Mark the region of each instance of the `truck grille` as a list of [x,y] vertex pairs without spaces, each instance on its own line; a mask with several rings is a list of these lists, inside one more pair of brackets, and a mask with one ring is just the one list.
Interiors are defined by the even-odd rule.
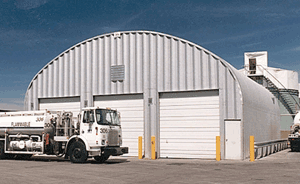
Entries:
[[118,130],[113,130],[111,129],[108,134],[108,146],[118,146],[119,142],[119,139]]

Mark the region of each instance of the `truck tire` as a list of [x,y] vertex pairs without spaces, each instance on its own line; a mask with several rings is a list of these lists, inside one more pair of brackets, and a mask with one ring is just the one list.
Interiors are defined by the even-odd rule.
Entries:
[[6,155],[5,156],[4,149],[4,143],[2,142],[0,142],[0,159],[4,159]]
[[95,162],[101,163],[105,162],[107,160],[109,160],[107,159],[111,156],[109,155],[103,155],[99,156],[96,156],[93,158],[97,161]]
[[295,152],[295,150],[292,146],[291,148],[291,152]]
[[71,144],[73,145],[70,146],[69,153],[70,161],[73,163],[82,163],[86,161],[87,159],[87,152],[85,146],[82,142],[78,141],[75,142]]

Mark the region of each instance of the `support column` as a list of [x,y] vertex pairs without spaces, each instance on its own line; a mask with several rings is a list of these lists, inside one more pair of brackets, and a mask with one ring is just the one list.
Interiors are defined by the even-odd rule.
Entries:
[[159,148],[160,150],[159,141],[159,127],[160,129],[159,122],[159,96],[157,90],[158,89],[147,89],[144,94],[144,118],[145,122],[144,127],[145,147],[145,158],[151,159],[151,136],[155,136],[156,140],[155,148],[157,157],[159,157]]
[[160,140],[159,132],[160,128],[159,121],[159,96],[157,90],[158,89],[150,89],[151,96],[152,100],[152,104],[150,105],[151,121],[151,136],[154,136],[156,140],[155,142],[156,158],[160,157],[159,156],[160,148],[159,144]]
[[144,146],[145,158],[147,159],[151,159],[151,124],[150,105],[152,105],[148,102],[150,102],[150,94],[149,90],[144,90]]
[[143,55],[143,75],[144,107],[144,118],[145,122],[144,126],[145,146],[145,158],[151,159],[151,136],[155,136],[156,139],[155,144],[156,156],[159,157],[159,141],[160,143],[159,134],[159,97],[157,83],[157,54],[156,56],[157,50],[157,42],[156,38],[145,34],[143,36],[143,46],[144,50]]

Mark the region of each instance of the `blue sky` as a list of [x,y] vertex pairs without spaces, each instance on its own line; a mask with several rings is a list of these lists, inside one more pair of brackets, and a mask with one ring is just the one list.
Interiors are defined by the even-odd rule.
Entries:
[[30,82],[36,73],[51,60],[64,51],[77,43],[89,38],[109,32],[135,30],[151,30],[170,34],[193,42],[209,50],[227,61],[237,68],[242,68],[244,52],[255,51],[268,51],[269,66],[292,70],[300,72],[300,0],[278,1],[274,0],[248,1],[186,0],[171,0],[167,1],[145,0],[87,0],[83,1],[75,0],[0,0],[0,109],[22,109],[25,93]]

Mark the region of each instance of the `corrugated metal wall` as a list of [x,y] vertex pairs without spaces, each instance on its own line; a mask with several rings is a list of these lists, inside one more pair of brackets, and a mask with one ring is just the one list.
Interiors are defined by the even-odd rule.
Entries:
[[[80,96],[82,101],[88,100],[89,105],[93,105],[93,95],[129,94],[142,93],[147,89],[157,88],[158,92],[221,89],[220,94],[223,98],[223,111],[224,118],[241,118],[240,106],[240,94],[237,82],[229,70],[225,61],[203,48],[185,40],[172,36],[156,32],[140,31],[133,31],[131,32],[121,32],[121,37],[114,37],[114,33],[98,36],[82,42],[69,49],[47,64],[34,78],[30,84],[26,96],[25,105],[27,110],[34,109],[38,109],[38,98],[50,98]],[[114,65],[125,65],[125,78],[123,82],[111,82],[110,77],[110,67]]]

